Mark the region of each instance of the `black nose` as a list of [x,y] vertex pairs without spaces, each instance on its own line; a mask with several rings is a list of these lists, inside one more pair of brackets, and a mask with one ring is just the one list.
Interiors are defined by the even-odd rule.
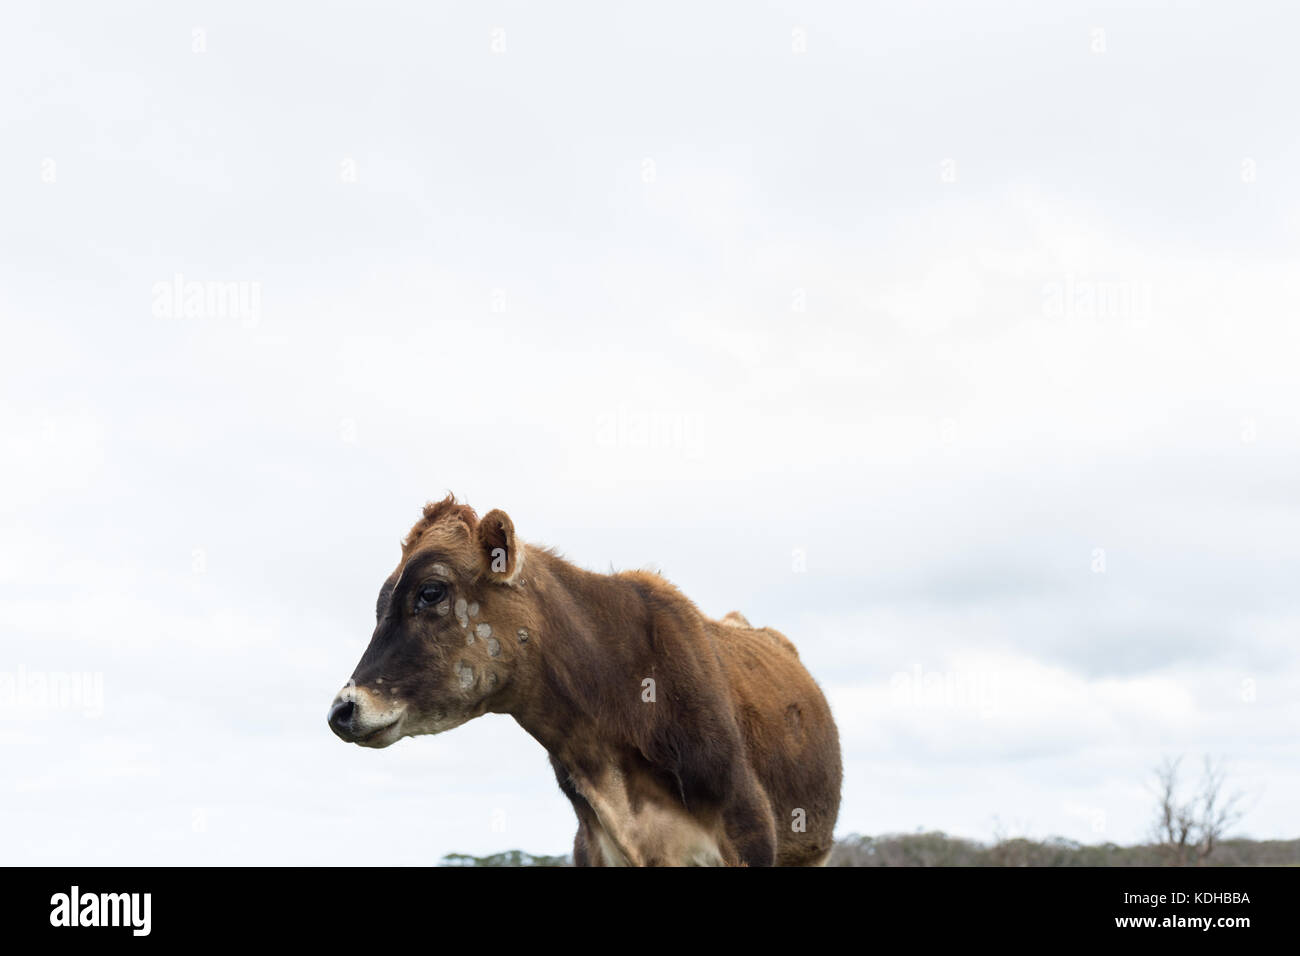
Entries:
[[339,700],[332,705],[328,717],[328,723],[335,734],[345,740],[353,740],[352,721],[355,709],[354,700]]

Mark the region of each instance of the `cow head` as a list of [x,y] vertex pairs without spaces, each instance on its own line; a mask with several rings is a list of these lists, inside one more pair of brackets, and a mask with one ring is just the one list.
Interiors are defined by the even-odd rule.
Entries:
[[349,681],[334,699],[327,718],[331,728],[341,739],[368,747],[387,747],[403,737],[444,732],[488,711],[501,711],[507,707],[516,670],[536,633],[536,621],[523,587],[525,552],[508,515],[495,509],[479,520],[473,510],[450,497],[428,506],[403,543],[401,561],[379,590],[374,633]]

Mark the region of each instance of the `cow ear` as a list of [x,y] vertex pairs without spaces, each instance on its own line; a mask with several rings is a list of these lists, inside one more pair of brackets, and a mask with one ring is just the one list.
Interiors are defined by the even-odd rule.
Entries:
[[493,509],[480,520],[475,534],[484,576],[496,582],[511,585],[518,583],[524,560],[523,544],[517,540],[513,523],[504,511]]

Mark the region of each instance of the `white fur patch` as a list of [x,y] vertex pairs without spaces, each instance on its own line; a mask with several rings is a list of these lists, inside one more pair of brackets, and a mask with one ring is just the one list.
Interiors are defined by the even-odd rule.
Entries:
[[458,663],[457,668],[461,688],[466,691],[474,684],[475,676],[473,669],[462,661]]

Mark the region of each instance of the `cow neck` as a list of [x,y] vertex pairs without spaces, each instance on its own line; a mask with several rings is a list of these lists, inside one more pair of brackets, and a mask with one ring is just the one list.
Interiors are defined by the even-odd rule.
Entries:
[[[622,685],[628,687],[629,709],[635,706],[640,678],[636,670],[645,648],[650,616],[643,593],[634,582],[612,575],[590,572],[551,558],[560,565],[532,569],[546,580],[534,582],[542,596],[545,623],[538,648],[539,656],[524,693],[519,695],[510,713],[520,725],[554,755],[572,748],[575,734],[585,737],[594,730],[610,744],[629,743],[617,740],[618,729],[623,723],[612,710],[607,688]],[[602,627],[595,622],[612,620],[619,623]],[[602,614],[595,613],[595,604],[601,605]]]

